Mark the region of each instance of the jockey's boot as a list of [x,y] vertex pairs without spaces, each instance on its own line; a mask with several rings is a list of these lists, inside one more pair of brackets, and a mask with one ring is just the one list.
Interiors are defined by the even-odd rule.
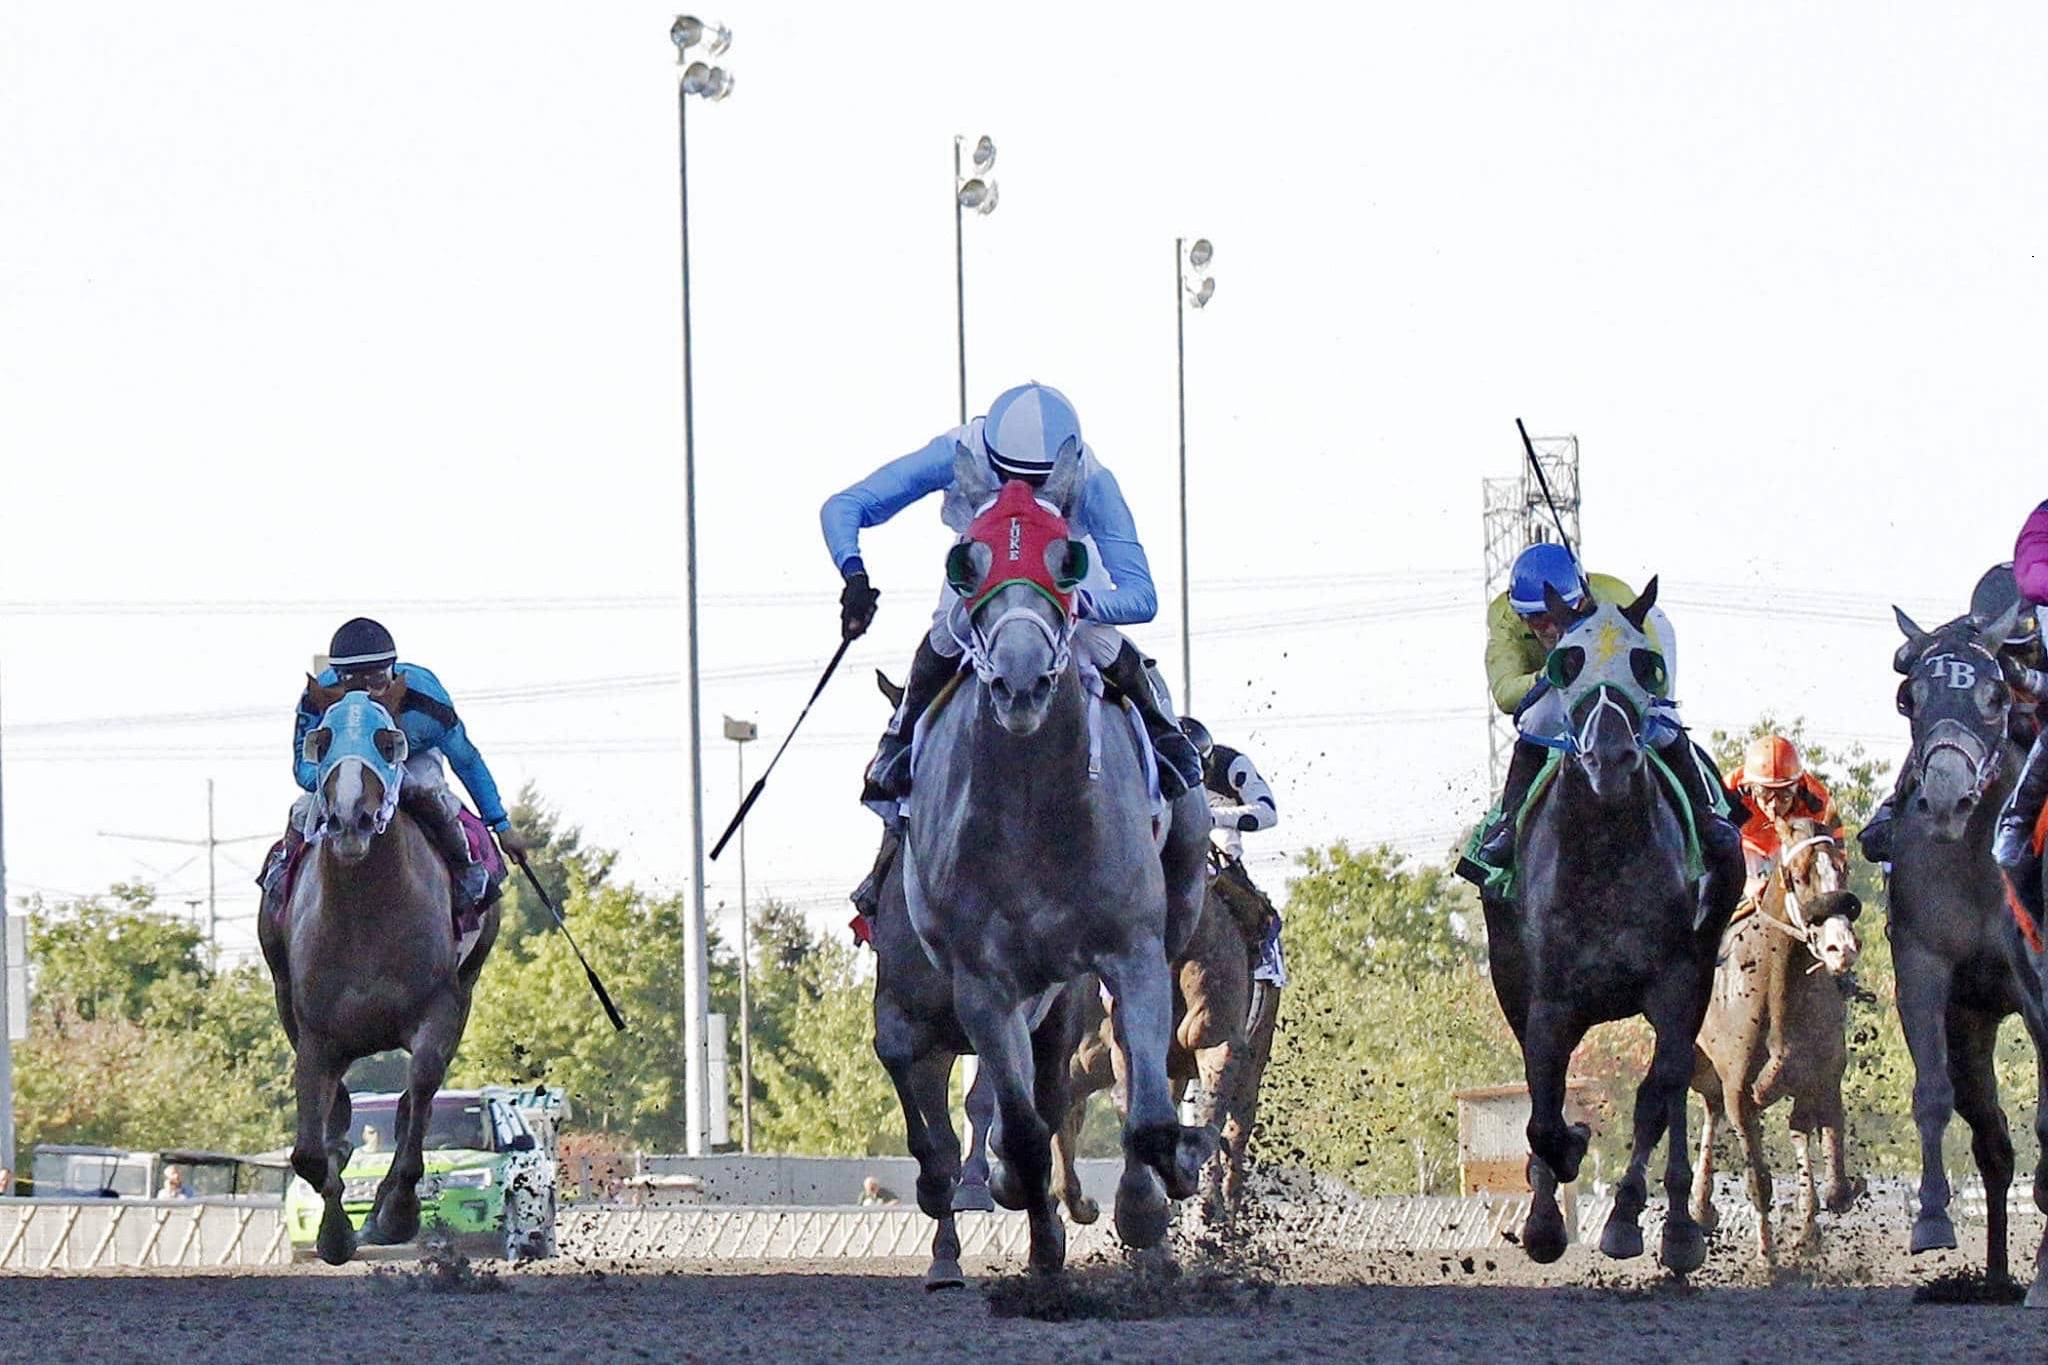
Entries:
[[280,918],[284,912],[288,878],[287,872],[298,852],[306,844],[295,817],[288,825],[285,835],[274,847],[255,880],[262,891],[258,915],[267,920]]
[[1656,751],[1677,779],[1689,802],[1707,870],[1699,888],[1696,923],[1702,923],[1730,889],[1739,889],[1745,875],[1739,824],[1717,813],[1716,798],[1729,802],[1738,821],[1747,819],[1747,806],[1721,784],[1717,772],[1711,781],[1706,774],[1713,770],[1711,761],[1682,731]]
[[1106,684],[1137,707],[1158,758],[1161,796],[1169,802],[1202,785],[1202,757],[1191,739],[1182,731],[1168,701],[1154,681],[1147,661],[1127,639],[1113,662],[1100,673]]
[[1504,871],[1512,867],[1517,817],[1548,756],[1548,749],[1525,739],[1517,739],[1514,745],[1496,820],[1487,830],[1477,850],[1478,859],[1493,869]]
[[883,840],[870,872],[852,894],[851,899],[858,912],[872,923],[878,915],[880,893],[901,846],[900,822],[887,822],[885,826]]
[[861,799],[862,803],[886,803],[908,797],[911,777],[911,743],[918,720],[960,668],[960,660],[939,654],[927,637],[920,641],[905,683],[902,700],[884,732],[876,754],[867,769]]
[[454,914],[460,921],[473,914],[481,904],[488,889],[488,870],[483,863],[472,858],[468,838],[459,817],[461,805],[453,791],[445,787],[423,788],[407,784],[401,787],[400,804],[418,819],[430,840],[447,859],[454,874]]
[[2048,743],[2038,738],[2030,750],[2013,789],[2000,813],[1993,848],[1994,860],[2009,874],[2016,886],[2030,880],[2029,870],[2035,861],[2033,834],[2048,796]]

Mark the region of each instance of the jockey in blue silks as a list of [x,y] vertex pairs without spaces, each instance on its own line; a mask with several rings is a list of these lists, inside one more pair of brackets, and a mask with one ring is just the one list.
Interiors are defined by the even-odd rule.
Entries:
[[[820,514],[825,541],[843,578],[842,629],[847,639],[863,635],[874,619],[879,594],[870,584],[860,553],[859,532],[882,524],[917,501],[953,487],[955,453],[962,448],[984,455],[1000,482],[1015,479],[1040,487],[1063,453],[1077,453],[1084,462],[1082,490],[1067,518],[1076,536],[1091,544],[1091,559],[1103,572],[1084,581],[1075,644],[1095,665],[1105,681],[1139,708],[1165,768],[1161,781],[1168,800],[1202,784],[1201,757],[1179,728],[1163,684],[1147,661],[1116,627],[1150,622],[1157,613],[1157,595],[1132,516],[1116,480],[1081,438],[1077,413],[1064,395],[1049,386],[1033,383],[1006,390],[984,416],[940,435],[919,450],[891,462],[825,502]],[[915,657],[899,707],[870,769],[864,800],[898,799],[908,793],[908,747],[914,723],[961,666],[962,647],[950,624],[957,597],[948,590]]]
[[[1179,728],[1167,690],[1152,664],[1117,628],[1152,621],[1159,605],[1147,558],[1117,480],[1082,439],[1077,413],[1068,398],[1052,387],[1030,382],[1001,393],[985,415],[939,435],[920,449],[885,465],[824,503],[820,516],[824,539],[842,578],[842,633],[849,640],[865,633],[874,619],[880,594],[871,586],[860,551],[860,531],[881,525],[919,500],[954,489],[956,455],[963,450],[987,460],[998,484],[1012,479],[1042,487],[1062,454],[1076,454],[1084,461],[1080,492],[1067,517],[1074,535],[1090,544],[1092,571],[1082,585],[1074,649],[1091,662],[1108,687],[1138,708],[1159,758],[1162,793],[1170,800],[1202,784],[1202,758]],[[862,801],[887,808],[909,793],[910,743],[917,720],[961,667],[963,650],[953,620],[960,599],[947,588],[905,681],[904,696],[867,771]],[[955,532],[964,533],[975,510],[947,498],[941,515]],[[877,876],[854,897],[864,910]],[[876,870],[886,867],[891,851],[886,845]]]
[[[480,817],[508,853],[526,853],[528,845],[514,833],[495,780],[457,713],[447,690],[428,669],[399,661],[391,634],[377,621],[355,617],[336,631],[329,648],[329,665],[312,683],[322,688],[361,691],[396,712],[394,720],[405,735],[408,751],[399,792],[401,806],[413,815],[456,872],[456,914],[465,916],[481,902],[488,888],[487,868],[474,858],[460,820],[461,802],[449,786],[441,763],[444,755],[475,803]],[[319,768],[304,754],[304,739],[323,719],[310,685],[296,707],[292,757],[294,778],[305,794],[293,804],[282,856],[273,859],[260,879],[265,891],[265,913],[274,911],[273,898],[281,897],[286,879],[282,874],[298,844],[313,835]],[[386,700],[397,695],[395,709]]]

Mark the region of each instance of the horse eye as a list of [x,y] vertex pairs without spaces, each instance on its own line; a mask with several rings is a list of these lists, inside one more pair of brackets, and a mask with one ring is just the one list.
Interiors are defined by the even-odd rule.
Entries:
[[1651,693],[1661,695],[1668,678],[1666,663],[1662,655],[1656,651],[1646,648],[1638,647],[1631,650],[1630,659],[1632,672],[1638,684]]
[[1572,645],[1553,650],[1546,662],[1545,675],[1554,687],[1562,688],[1570,686],[1582,672],[1586,657],[1583,647]]

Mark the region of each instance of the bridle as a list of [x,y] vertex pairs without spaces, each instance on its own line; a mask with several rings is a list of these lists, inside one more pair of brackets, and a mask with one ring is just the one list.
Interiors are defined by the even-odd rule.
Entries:
[[1793,881],[1792,862],[1799,853],[1820,845],[1840,846],[1840,840],[1830,834],[1823,833],[1810,836],[1780,851],[1778,860],[1777,875],[1783,889],[1786,920],[1782,921],[1766,914],[1755,916],[1782,933],[1800,942],[1814,959],[1806,974],[1810,974],[1826,967],[1819,940],[1825,918],[1813,922],[1806,918]]
[[[1020,618],[1040,632],[1053,656],[1047,675],[1055,677],[1063,675],[1070,661],[1075,622],[1072,614],[1063,612],[1061,628],[1056,630],[1041,613],[1026,605],[1014,605],[1003,611],[987,626],[980,624],[978,609],[966,612],[967,630],[963,636],[957,623],[949,619],[949,628],[983,685],[992,682],[998,671],[991,657],[997,636]],[[998,583],[985,590],[985,600],[1009,584]],[[1013,580],[1042,592],[1034,582],[1022,578]]]

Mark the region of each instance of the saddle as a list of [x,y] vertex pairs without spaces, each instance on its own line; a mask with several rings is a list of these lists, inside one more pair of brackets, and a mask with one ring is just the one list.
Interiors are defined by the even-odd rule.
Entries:
[[[1511,901],[1516,893],[1519,863],[1508,869],[1496,868],[1478,857],[1485,833],[1504,813],[1498,800],[1469,836],[1458,863],[1458,874],[1480,883],[1483,897]],[[1659,776],[1679,815],[1685,850],[1687,878],[1696,884],[1706,871],[1705,852],[1685,787],[1655,750],[1647,747],[1643,751],[1654,772]],[[1556,778],[1564,758],[1562,749],[1551,749],[1519,810],[1513,814],[1518,842],[1522,828]]]

